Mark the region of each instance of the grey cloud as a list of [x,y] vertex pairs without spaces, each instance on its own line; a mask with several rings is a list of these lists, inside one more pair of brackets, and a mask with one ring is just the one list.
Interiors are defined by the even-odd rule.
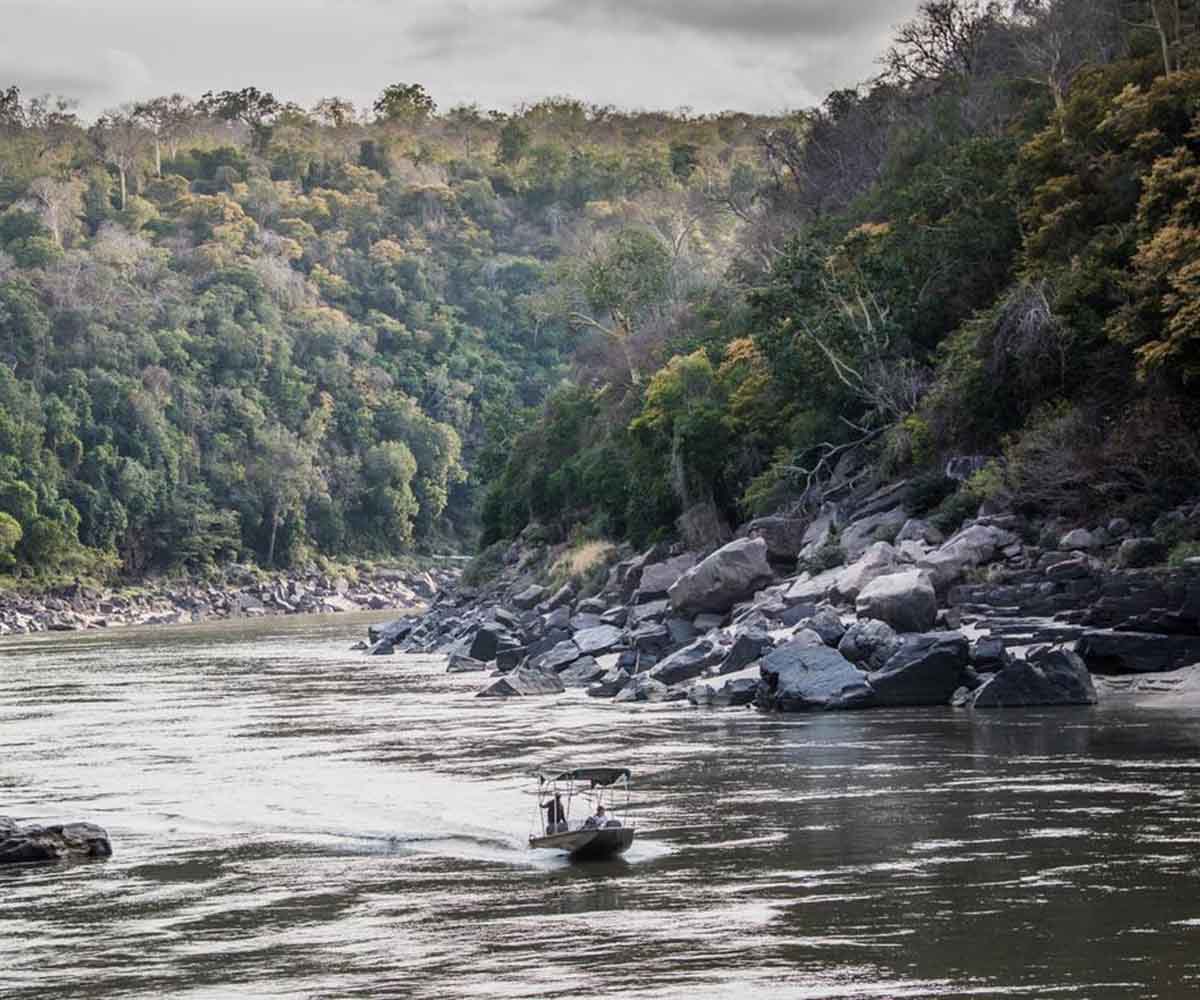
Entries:
[[916,5],[915,0],[754,0],[568,0],[545,0],[531,15],[539,19],[566,24],[588,21],[611,22],[616,19],[651,29],[681,29],[707,35],[718,35],[729,38],[794,42],[798,40],[841,38],[863,32],[875,35],[881,25],[888,26],[911,17]]

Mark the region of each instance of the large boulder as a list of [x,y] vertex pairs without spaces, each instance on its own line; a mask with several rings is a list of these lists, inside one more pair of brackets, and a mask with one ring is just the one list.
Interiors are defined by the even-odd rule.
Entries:
[[1171,671],[1200,661],[1200,636],[1176,635],[1127,631],[1094,630],[1084,633],[1075,644],[1075,652],[1079,654],[1092,672],[1103,674],[1146,673]]
[[879,670],[901,646],[903,641],[891,626],[880,620],[867,619],[852,624],[838,644],[838,651],[846,658],[864,670],[870,671]]
[[937,614],[937,602],[934,588],[925,574],[918,570],[909,570],[876,578],[865,587],[856,599],[856,609],[859,616],[884,621],[900,632],[922,632],[933,628]]
[[814,604],[826,599],[836,585],[842,572],[842,568],[834,568],[814,574],[807,572],[800,575],[790,586],[783,596],[784,602],[788,604]]
[[948,705],[956,689],[962,686],[964,671],[968,664],[969,642],[962,633],[944,632],[908,637],[882,668],[868,675],[868,681],[875,695],[875,702],[882,706],[907,706]]
[[906,512],[901,505],[890,509],[863,517],[846,526],[840,537],[840,542],[849,562],[854,562],[874,543],[881,540],[892,541],[908,519]]
[[853,602],[862,590],[873,580],[894,571],[898,561],[897,553],[891,544],[884,541],[878,541],[869,546],[856,561],[839,571],[829,595],[836,601]]
[[1090,550],[1101,547],[1101,540],[1098,535],[1084,528],[1077,528],[1063,535],[1059,542],[1059,549],[1064,551],[1083,550]]
[[477,693],[477,697],[494,698],[525,697],[561,693],[566,689],[560,677],[552,671],[527,666],[516,669],[498,678]]
[[836,651],[824,645],[812,645],[803,639],[794,639],[770,652],[761,662],[761,682],[755,701],[762,709],[790,712],[868,707],[872,702],[873,694],[863,674]]
[[943,590],[960,579],[968,569],[985,565],[993,561],[1001,550],[1019,541],[1018,537],[1011,532],[991,524],[976,523],[966,527],[936,550],[918,562],[918,567],[926,571],[937,590]]
[[1095,705],[1097,698],[1091,676],[1081,657],[1071,651],[1059,648],[1040,647],[1031,651],[1026,659],[1016,659],[999,671],[986,678],[978,688],[961,698],[960,703],[966,707],[986,709],[1051,705]]
[[622,642],[623,634],[620,629],[609,625],[600,625],[577,632],[572,639],[582,654],[595,656],[608,652],[616,647]]
[[794,564],[804,543],[804,538],[808,523],[805,519],[775,515],[755,519],[746,526],[745,533],[746,537],[763,539],[767,547],[767,558],[772,561],[784,564]]
[[515,644],[511,642],[511,636],[496,623],[484,623],[475,632],[468,654],[472,658],[486,663],[495,659],[501,642],[504,641],[510,646]]
[[736,604],[752,596],[757,590],[773,581],[774,575],[767,561],[767,545],[761,538],[735,540],[717,550],[678,579],[669,589],[669,596],[673,607],[682,613],[693,614],[703,612],[725,613]]
[[698,558],[695,553],[688,552],[664,561],[648,565],[643,569],[638,588],[634,596],[634,604],[640,604],[666,597],[671,586],[685,573],[695,566]]
[[0,816],[0,864],[61,861],[61,860],[106,858],[112,856],[112,848],[107,832],[100,827],[89,823],[54,824],[45,826],[33,824],[21,828],[11,818]]

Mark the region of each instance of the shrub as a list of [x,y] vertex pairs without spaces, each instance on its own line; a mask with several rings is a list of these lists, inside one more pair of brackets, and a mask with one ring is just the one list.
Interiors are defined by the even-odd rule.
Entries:
[[550,574],[552,582],[558,586],[568,582],[574,583],[581,594],[596,593],[605,580],[608,568],[617,550],[612,543],[602,540],[585,540],[572,545],[551,565]]
[[837,533],[831,530],[820,547],[816,549],[811,557],[801,561],[800,569],[815,575],[844,564],[846,560],[846,555]]
[[463,584],[473,587],[481,586],[495,578],[503,567],[504,558],[509,542],[502,540],[489,545],[472,560],[463,571],[461,578]]
[[1200,557],[1200,542],[1194,541],[1190,542],[1181,542],[1174,546],[1168,555],[1168,565],[1173,568],[1181,567],[1187,559]]

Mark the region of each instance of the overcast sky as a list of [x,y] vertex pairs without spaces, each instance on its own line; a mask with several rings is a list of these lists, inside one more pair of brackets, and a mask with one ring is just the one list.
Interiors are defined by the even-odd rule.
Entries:
[[77,98],[87,116],[125,101],[178,91],[194,97],[205,91],[253,85],[309,107],[320,96],[339,95],[365,106],[390,82],[420,82],[444,109],[463,102],[504,109],[551,94],[631,108],[776,111],[815,104],[832,88],[851,85],[872,75],[893,26],[912,16],[919,0],[0,0],[0,88],[15,82],[27,96],[52,91]]

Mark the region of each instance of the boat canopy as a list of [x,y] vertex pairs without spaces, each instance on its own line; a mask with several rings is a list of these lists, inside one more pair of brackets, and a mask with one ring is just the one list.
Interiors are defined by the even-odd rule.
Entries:
[[622,778],[628,781],[632,775],[629,768],[605,767],[587,767],[565,771],[545,780],[556,782],[588,782],[593,786],[610,786]]

